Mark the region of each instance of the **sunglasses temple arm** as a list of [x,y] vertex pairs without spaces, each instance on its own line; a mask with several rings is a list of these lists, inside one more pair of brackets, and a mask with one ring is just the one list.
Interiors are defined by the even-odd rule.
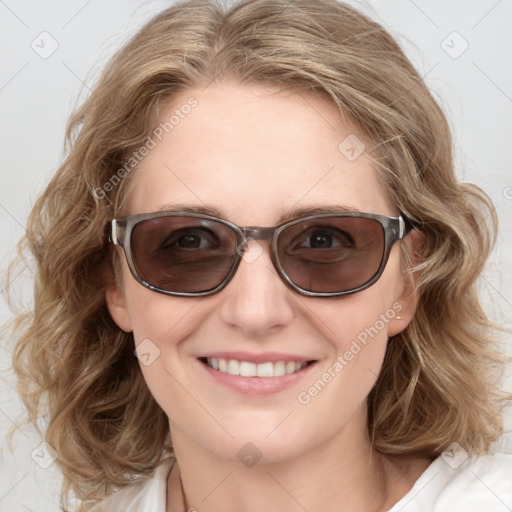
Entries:
[[112,221],[108,222],[106,227],[108,234],[108,238],[109,242],[115,245],[123,245],[123,241],[125,236],[126,229],[126,225],[123,220],[119,221],[113,219]]
[[416,223],[414,222],[405,215],[401,214],[399,218],[400,220],[400,238],[404,237],[413,230],[418,229],[420,229],[420,226]]
[[116,245],[118,244],[117,233],[117,223],[116,219],[113,219],[112,221],[107,224],[108,236],[109,242],[114,243],[112,244]]

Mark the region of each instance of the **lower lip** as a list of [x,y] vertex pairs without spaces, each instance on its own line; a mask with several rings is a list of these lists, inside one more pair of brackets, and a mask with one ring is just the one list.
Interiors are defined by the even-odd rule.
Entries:
[[312,362],[297,372],[277,377],[244,377],[237,375],[233,375],[216,370],[199,360],[199,364],[210,374],[215,381],[241,394],[259,396],[275,394],[290,388],[297,384],[300,380],[308,374],[317,362]]

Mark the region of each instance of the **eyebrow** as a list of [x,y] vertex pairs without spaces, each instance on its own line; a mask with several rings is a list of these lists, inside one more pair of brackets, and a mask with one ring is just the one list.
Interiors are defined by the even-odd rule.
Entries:
[[[358,208],[339,205],[330,205],[326,206],[300,207],[301,208],[294,207],[280,217],[277,224],[285,223],[286,222],[308,216],[325,214],[330,213],[362,213]],[[178,203],[168,203],[161,206],[158,211],[176,211],[203,214],[228,220],[223,212],[217,208],[209,205],[194,205]]]
[[289,211],[280,218],[280,223],[282,223],[296,219],[313,215],[318,215],[332,213],[361,213],[361,210],[354,207],[351,207],[339,205],[334,205],[330,206],[323,206],[311,207],[293,208],[289,210]]

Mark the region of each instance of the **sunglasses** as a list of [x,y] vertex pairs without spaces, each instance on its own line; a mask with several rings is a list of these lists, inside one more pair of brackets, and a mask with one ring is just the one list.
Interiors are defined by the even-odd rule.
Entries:
[[304,295],[316,297],[331,297],[347,295],[364,290],[376,282],[383,273],[393,244],[404,237],[414,228],[405,216],[392,217],[368,213],[329,213],[307,216],[272,227],[241,227],[220,218],[198,213],[165,211],[128,216],[110,221],[110,242],[123,248],[131,273],[138,282],[153,291],[174,296],[207,296],[221,291],[233,277],[246,252],[247,245],[253,240],[263,240],[269,242],[272,263],[282,280],[293,289]]

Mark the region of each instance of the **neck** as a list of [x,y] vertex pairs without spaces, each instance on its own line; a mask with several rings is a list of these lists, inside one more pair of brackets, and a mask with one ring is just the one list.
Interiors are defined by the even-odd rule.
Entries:
[[[374,512],[387,510],[405,494],[428,465],[427,460],[393,458],[384,456],[373,449],[364,428],[360,429],[360,422],[355,422],[308,452],[302,452],[298,446],[294,457],[266,457],[264,452],[260,461],[251,466],[212,453],[190,439],[184,431],[172,424],[171,430],[183,488],[185,510],[196,510],[202,512],[241,512],[254,512],[262,510],[282,510],[301,512],[305,510],[321,510],[325,512],[339,512],[341,503],[343,511],[358,512]],[[170,494],[180,492],[180,489],[170,489]]]

